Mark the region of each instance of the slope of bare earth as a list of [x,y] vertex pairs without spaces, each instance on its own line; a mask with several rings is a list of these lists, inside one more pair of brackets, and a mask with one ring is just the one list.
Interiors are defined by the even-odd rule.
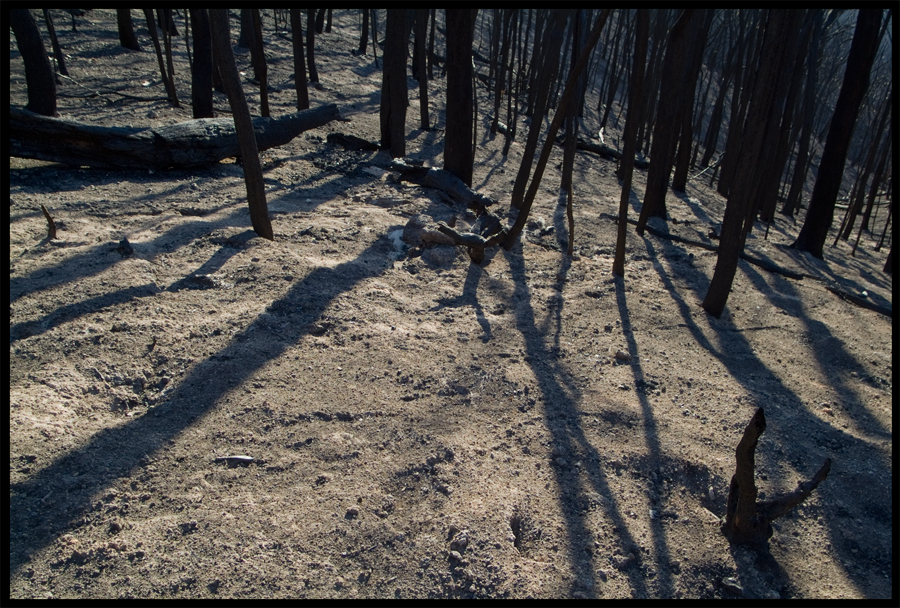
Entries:
[[[337,102],[344,118],[262,154],[275,241],[261,240],[251,231],[241,168],[229,162],[194,172],[105,172],[10,158],[10,596],[17,598],[283,598],[479,597],[890,598],[892,591],[892,319],[838,299],[817,276],[890,306],[893,286],[867,234],[853,259],[844,244],[819,261],[786,249],[800,227],[779,217],[767,238],[759,225],[748,241],[748,252],[813,276],[794,281],[741,262],[726,312],[718,321],[699,308],[715,264],[715,252],[629,231],[625,280],[610,276],[619,190],[613,164],[584,153],[575,160],[575,259],[564,256],[567,233],[558,189],[561,152],[555,149],[527,231],[513,250],[492,249],[480,267],[453,246],[408,251],[398,237],[411,215],[425,213],[463,225],[473,220],[435,191],[395,181],[385,152],[347,152],[324,141],[333,130],[377,141],[380,76],[370,57],[354,57],[359,28],[356,12],[335,11],[334,32],[316,37],[321,88],[311,88],[312,105]],[[137,26],[144,53],[117,47],[114,11],[95,10],[80,19],[76,34],[63,19],[57,25],[73,80],[61,84],[60,114],[94,124],[152,126],[190,119],[187,58],[176,40],[175,62],[183,108],[118,96],[164,97],[145,27]],[[804,505],[780,521],[764,552],[730,546],[719,531],[737,443],[749,418],[762,405],[769,421],[757,452],[757,482],[766,498],[789,491],[831,457],[832,473]],[[701,242],[721,220],[725,202],[699,178],[680,199],[670,192],[668,231]],[[480,122],[474,188],[498,199],[503,215],[522,152],[519,142],[502,158],[502,136],[491,137]],[[272,35],[267,11],[272,113],[290,112],[294,99],[289,40]],[[415,83],[410,80],[408,157],[441,167],[443,131],[420,131]],[[11,103],[25,106],[24,70],[13,40],[10,47]],[[442,129],[445,79],[429,81],[432,120]],[[60,238],[48,242],[41,203],[56,217]],[[637,171],[631,214],[638,210],[646,173]],[[251,110],[258,113],[258,92],[247,82]],[[123,236],[134,246],[131,256],[117,250]],[[249,56],[239,55],[239,67],[250,77]]]

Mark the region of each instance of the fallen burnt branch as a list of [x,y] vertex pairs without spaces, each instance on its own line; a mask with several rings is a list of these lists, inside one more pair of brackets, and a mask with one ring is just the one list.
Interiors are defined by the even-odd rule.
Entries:
[[376,151],[380,149],[379,144],[354,136],[335,132],[327,135],[326,142],[340,145],[348,150],[357,151],[363,150],[370,151]]
[[[204,167],[240,154],[233,118],[197,119],[176,124],[146,129],[95,126],[67,119],[50,118],[17,108],[10,108],[9,126],[10,156],[35,159],[110,170],[190,168]],[[321,107],[276,118],[254,118],[253,123],[259,151],[285,144],[304,131],[318,127],[340,117],[336,104],[328,104]]]
[[[605,145],[599,145],[588,142],[579,137],[576,141],[576,149],[591,152],[599,155],[610,160],[620,160],[622,155],[618,150]],[[636,168],[646,170],[649,166],[649,161],[637,159],[633,162]],[[559,138],[555,141],[559,146],[564,146],[564,138]]]
[[42,203],[41,209],[48,223],[48,240],[54,240],[57,236],[57,228],[55,222],[44,205]]
[[395,160],[390,164],[390,169],[400,173],[401,179],[424,186],[438,189],[446,193],[455,201],[479,213],[483,213],[487,207],[494,205],[496,201],[473,190],[452,173],[442,169],[429,168],[408,164],[400,160]]
[[764,545],[773,533],[771,522],[787,513],[796,506],[802,503],[827,476],[830,470],[831,460],[827,458],[823,465],[812,479],[799,484],[796,490],[778,499],[758,503],[756,499],[758,494],[754,479],[755,453],[759,438],[766,428],[766,422],[763,409],[759,408],[748,424],[736,450],[736,471],[732,478],[726,505],[726,514],[721,529],[730,542],[740,544]]

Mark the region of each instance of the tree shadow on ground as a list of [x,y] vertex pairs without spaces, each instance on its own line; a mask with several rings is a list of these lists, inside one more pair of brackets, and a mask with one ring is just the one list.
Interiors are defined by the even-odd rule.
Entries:
[[[281,298],[269,305],[267,315],[261,315],[234,338],[228,346],[196,365],[173,392],[170,398],[141,416],[119,425],[101,430],[85,442],[26,480],[10,486],[10,574],[14,575],[37,552],[77,524],[91,508],[95,497],[118,478],[126,476],[159,449],[217,407],[221,400],[259,369],[280,355],[306,335],[331,302],[363,280],[379,275],[391,265],[386,254],[392,246],[381,236],[355,259],[333,267],[317,267],[297,283]],[[279,317],[277,325],[272,323],[272,317]]]
[[[528,281],[520,240],[506,255],[515,285],[514,299],[518,302],[516,306],[516,325],[525,340],[526,358],[537,380],[545,405],[544,412],[545,424],[552,437],[552,444],[567,454],[579,454],[587,463],[600,461],[600,454],[585,436],[580,413],[581,392],[567,372],[558,349],[549,346],[546,341],[549,330],[539,330]],[[568,538],[569,560],[576,575],[574,585],[586,589],[589,594],[596,595],[597,575],[592,556],[584,551],[585,540],[593,536],[585,518],[576,507],[584,501],[588,489],[578,475],[567,467],[552,466]],[[603,503],[608,518],[613,523],[615,536],[622,554],[627,556],[638,544],[630,532],[624,514],[619,510],[604,472],[598,467],[589,467],[590,486],[606,499]],[[648,590],[644,575],[639,569],[631,568],[624,572],[638,596],[645,597]]]
[[[822,519],[851,581],[860,579],[855,564],[864,563],[879,571],[889,569],[890,550],[874,541],[863,549],[847,525],[848,520],[869,520],[872,529],[890,530],[891,512],[889,490],[882,493],[885,483],[890,487],[891,465],[878,444],[891,442],[890,433],[863,411],[855,409],[854,416],[865,431],[874,435],[872,439],[860,438],[825,421],[814,414],[807,403],[764,363],[744,334],[726,319],[706,317],[717,338],[718,344],[712,343],[673,283],[671,273],[664,270],[659,260],[672,258],[673,252],[683,252],[683,248],[666,240],[659,252],[648,237],[644,237],[647,251],[666,292],[670,294],[695,342],[718,361],[755,401],[765,406],[770,423],[763,441],[768,444],[758,458],[758,468],[766,467],[781,479],[770,479],[767,485],[780,492],[793,490],[793,484],[784,478],[784,472],[792,476],[797,472],[804,479],[810,479],[826,457],[834,455],[831,475],[815,492],[824,507],[825,515]],[[873,497],[865,512],[849,512],[840,498],[848,493]],[[703,295],[701,286],[709,284],[706,276],[691,265],[686,274],[699,301]],[[814,332],[831,333],[824,325],[799,310],[795,314]],[[747,274],[761,292],[771,294],[771,287],[754,270]],[[818,361],[826,375],[834,375],[827,358]],[[853,356],[839,350],[840,361],[858,364]],[[852,392],[838,379],[834,389],[851,396]],[[828,345],[837,348],[840,343],[835,337]],[[791,580],[783,579],[778,583],[789,586]],[[741,269],[747,272],[748,264],[741,263]],[[860,585],[860,592],[867,594],[866,588]]]

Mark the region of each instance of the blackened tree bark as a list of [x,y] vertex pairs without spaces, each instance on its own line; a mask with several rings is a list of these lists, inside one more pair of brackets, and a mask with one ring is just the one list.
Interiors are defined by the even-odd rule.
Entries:
[[743,129],[741,149],[742,161],[737,168],[731,196],[727,203],[723,219],[718,255],[713,277],[702,306],[708,313],[717,318],[721,315],[727,301],[746,236],[746,225],[752,222],[755,202],[758,198],[764,177],[767,121],[774,119],[772,110],[775,100],[780,72],[785,69],[788,58],[792,51],[791,36],[795,34],[799,21],[799,10],[774,9],[769,11],[762,46],[762,53]]
[[556,111],[548,129],[543,148],[526,195],[525,200],[521,202],[520,211],[502,244],[506,250],[510,250],[514,245],[526,222],[534,200],[555,139],[565,114],[562,110],[566,107],[577,86],[577,81],[587,65],[589,57],[597,43],[612,9],[604,9],[595,23],[577,60],[570,69],[567,81]]
[[314,57],[315,31],[315,9],[307,9],[307,30],[306,28],[307,37],[306,44],[307,42],[306,55],[309,81],[319,83]]
[[362,24],[361,35],[358,50],[357,48],[356,54],[362,56],[366,54],[368,45],[369,27],[369,9],[362,9]]
[[619,168],[622,183],[622,191],[620,201],[616,247],[613,268],[613,273],[624,278],[624,267],[628,205],[630,197],[636,144],[637,127],[641,120],[640,114],[642,106],[642,91],[649,34],[649,15],[647,9],[638,9],[635,40],[635,50],[632,69],[628,111],[623,137],[624,143],[623,153]]
[[427,24],[429,12],[428,9],[416,9],[415,14],[415,41],[414,64],[414,77],[416,77],[419,83],[420,121],[420,128],[424,130],[429,130],[428,91],[426,72],[426,40]]
[[384,52],[384,60],[380,114],[381,145],[383,149],[389,149],[392,157],[396,158],[405,156],[405,130],[406,110],[408,103],[408,93],[406,69],[408,38],[404,35],[407,31],[405,26],[406,9],[387,9],[386,42]]
[[[880,140],[879,135],[884,132],[886,122],[892,107],[892,95],[890,94],[884,102],[878,124],[873,132],[874,136],[870,144],[866,159],[863,165],[857,190],[848,207],[843,226],[838,236],[846,241],[851,236],[857,215],[862,209],[865,196],[865,186],[870,176],[875,172]],[[891,140],[885,137],[885,147],[890,148]],[[876,183],[873,182],[873,189]]]
[[446,9],[447,45],[447,81],[446,122],[444,160],[444,169],[454,174],[468,186],[472,184],[474,160],[472,138],[474,117],[473,106],[473,82],[472,48],[475,19],[477,15],[477,9]]
[[240,9],[240,29],[237,46],[243,48],[249,48],[251,32],[253,28],[251,9]]
[[533,58],[538,64],[531,67],[536,76],[529,94],[534,93],[530,105],[532,120],[516,179],[513,188],[511,205],[518,210],[523,204],[540,133],[547,109],[550,86],[556,75],[559,64],[558,60],[566,21],[565,11],[554,11],[551,15],[540,45],[541,53]]
[[193,34],[194,60],[192,68],[192,109],[194,118],[210,118],[214,117],[213,108],[212,83],[213,65],[211,36],[207,9],[189,9]]
[[792,247],[809,253],[820,260],[823,256],[823,247],[833,219],[834,207],[841,183],[845,161],[860,105],[868,87],[871,68],[875,58],[880,40],[878,34],[883,9],[859,9],[856,28],[847,61],[843,83],[835,108],[804,225]]
[[687,72],[685,68],[690,63],[688,57],[691,44],[691,25],[702,17],[690,9],[685,9],[669,34],[660,83],[660,99],[656,114],[645,194],[637,227],[638,234],[643,235],[645,225],[649,217],[666,217],[665,199],[680,129],[680,120],[683,116],[682,103],[695,87],[695,82],[687,82]]
[[315,20],[315,30],[317,34],[321,34],[324,32],[324,28],[326,8],[319,9],[319,10]]
[[171,27],[162,28],[166,62],[166,69],[172,97],[174,99],[173,104],[176,107],[180,107],[177,97],[174,81],[174,66],[172,54],[171,35],[171,31],[175,29],[172,22],[170,9],[158,9],[158,18],[165,23],[171,24]]
[[690,162],[690,151],[693,140],[693,123],[692,118],[697,80],[699,76],[706,42],[714,11],[707,9],[697,16],[691,37],[691,46],[688,53],[688,64],[685,68],[686,82],[690,83],[681,102],[680,133],[672,180],[672,190],[680,192],[685,192]]
[[261,16],[259,10],[254,8],[250,10],[253,23],[250,42],[251,59],[254,69],[255,78],[259,82],[260,92],[261,116],[266,117],[270,116],[268,101],[267,68],[263,46]]
[[50,37],[54,55],[58,68],[60,74],[68,76],[68,72],[65,63],[63,54],[56,35],[52,18],[48,9],[43,9],[43,13]]
[[56,87],[55,76],[39,31],[36,22],[28,9],[9,9],[9,16],[10,26],[16,39],[16,43],[24,62],[29,102],[26,106],[27,110],[46,116],[56,116]]
[[263,178],[256,139],[250,114],[245,95],[242,89],[231,46],[227,9],[210,9],[209,14],[213,45],[216,49],[216,57],[232,110],[241,153],[251,219],[254,230],[261,237],[273,240],[274,236],[268,212]]
[[120,43],[122,47],[140,52],[141,48],[134,32],[130,9],[117,8],[117,26]]
[[301,9],[290,9],[290,15],[292,35],[295,86],[297,94],[297,106],[298,110],[304,110],[309,108],[309,97],[306,70],[304,58],[304,48]]
[[178,32],[172,17],[172,8],[162,8],[157,10],[157,19],[160,30],[170,37],[173,36],[178,36]]
[[152,9],[143,9],[149,32],[154,45],[163,82],[166,90],[168,99],[173,106],[180,107],[175,89],[174,84],[170,79],[164,61],[160,45]]
[[795,163],[789,191],[780,213],[792,218],[799,207],[800,200],[807,174],[810,143],[815,112],[815,99],[818,61],[824,21],[824,11],[820,9],[813,9],[813,29],[807,61],[806,80],[802,113],[803,121],[799,138],[799,146]]

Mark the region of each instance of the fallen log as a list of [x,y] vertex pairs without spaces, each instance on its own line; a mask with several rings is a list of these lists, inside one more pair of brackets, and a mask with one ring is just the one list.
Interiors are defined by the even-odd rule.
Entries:
[[[240,150],[233,118],[197,119],[176,124],[150,128],[105,127],[87,124],[68,119],[51,118],[17,108],[11,108],[8,124],[11,156],[110,170],[151,169],[155,170],[199,168],[212,165],[226,158],[239,156]],[[324,125],[340,117],[336,104],[327,105],[277,118],[254,118],[253,123],[259,151],[285,144],[304,131]]]
[[[579,137],[576,141],[576,149],[590,152],[601,156],[610,160],[620,160],[622,155],[618,150],[605,145],[599,145],[588,142]],[[646,170],[649,166],[649,161],[635,158],[634,166],[639,169]],[[559,146],[564,146],[564,138],[559,138],[555,141]]]
[[425,167],[408,164],[400,160],[395,160],[390,164],[390,169],[400,173],[401,179],[440,190],[446,193],[455,201],[482,214],[486,208],[496,203],[496,201],[473,190],[453,174],[445,170]]

